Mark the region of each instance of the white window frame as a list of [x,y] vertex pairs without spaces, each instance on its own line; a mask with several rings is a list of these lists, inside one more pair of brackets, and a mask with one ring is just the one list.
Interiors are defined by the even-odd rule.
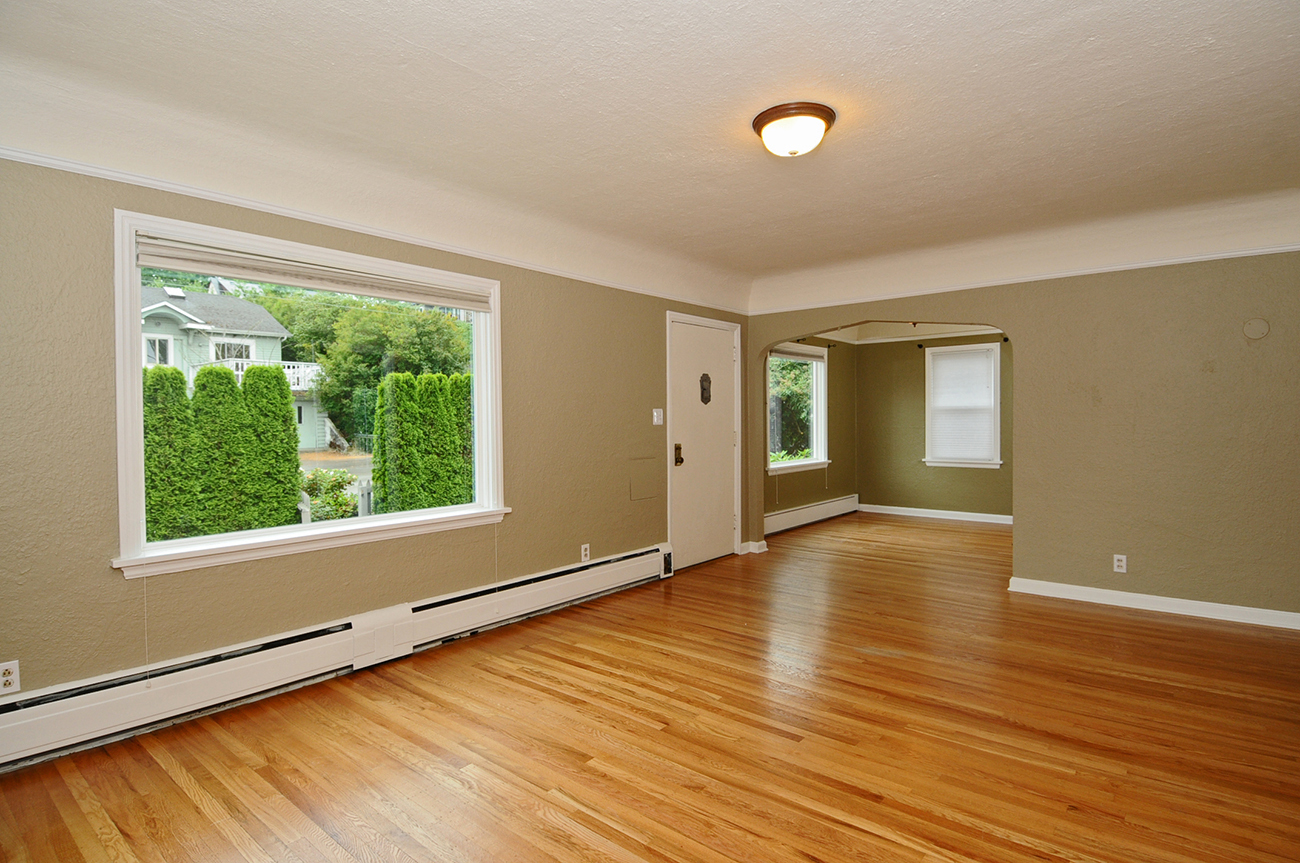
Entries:
[[770,458],[771,452],[771,418],[766,423],[766,450],[767,474],[772,475],[823,468],[831,463],[828,457],[827,388],[827,349],[820,346],[791,342],[777,345],[770,349],[764,366],[765,410],[770,410],[771,399],[770,384],[770,361],[773,357],[811,362],[812,408],[810,438],[811,458],[794,461],[772,462]]
[[242,345],[246,345],[249,350],[249,355],[246,359],[250,361],[256,360],[256,345],[255,340],[251,339],[220,336],[214,335],[210,337],[209,346],[209,359],[213,362],[217,362],[217,344],[223,343]]
[[[120,554],[110,562],[129,579],[471,526],[499,523],[510,509],[503,504],[500,326],[500,285],[498,281],[117,209],[115,213],[115,298]],[[473,313],[475,502],[456,506],[147,543],[145,537],[142,380],[137,359],[143,356],[140,268],[137,264],[137,239],[140,235],[258,255],[312,267],[362,274],[388,287],[370,287],[362,293],[390,299],[445,306],[447,294],[475,297],[488,310]]]
[[[172,366],[178,365],[175,361],[175,346],[173,336],[169,334],[153,333],[147,333],[143,335],[141,342],[141,353],[143,365],[147,368],[157,365]],[[162,363],[150,363],[148,359],[146,339],[152,339],[161,342],[165,341],[167,344],[168,362]]]
[[[929,467],[949,467],[998,469],[1001,465],[1000,450],[1001,439],[1000,424],[1001,405],[1000,400],[1000,341],[970,344],[927,347],[925,351],[925,373],[926,453],[923,462]],[[984,460],[958,460],[932,457],[932,380],[933,358],[936,354],[955,353],[959,352],[974,353],[989,353],[991,357],[991,397],[992,447],[991,458]]]

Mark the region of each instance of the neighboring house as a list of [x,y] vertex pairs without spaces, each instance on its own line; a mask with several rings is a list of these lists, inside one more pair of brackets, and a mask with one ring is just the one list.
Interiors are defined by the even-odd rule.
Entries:
[[278,365],[284,368],[294,397],[294,412],[298,430],[300,450],[323,450],[328,448],[331,436],[337,436],[312,387],[322,367],[315,363],[283,362],[282,341],[291,334],[262,306],[239,297],[220,292],[219,281],[214,279],[214,288],[207,293],[185,291],[178,288],[142,287],[143,361],[145,366],[170,365],[181,369],[192,386],[197,370],[208,365],[221,365],[232,369],[241,383],[244,370],[251,365]]

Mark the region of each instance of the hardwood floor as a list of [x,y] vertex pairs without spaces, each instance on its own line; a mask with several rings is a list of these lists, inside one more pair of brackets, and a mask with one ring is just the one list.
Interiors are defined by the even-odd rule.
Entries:
[[1300,852],[1300,633],[1158,615],[1009,594],[1011,528],[855,514],[770,537],[768,554],[724,558],[647,585],[260,702],[0,777],[0,844],[8,860],[57,861],[824,861],[1116,861],[1297,861]]

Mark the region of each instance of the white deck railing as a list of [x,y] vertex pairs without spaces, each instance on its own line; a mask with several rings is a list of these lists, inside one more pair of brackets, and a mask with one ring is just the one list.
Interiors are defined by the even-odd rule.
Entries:
[[292,391],[305,391],[311,389],[321,370],[320,364],[312,363],[288,362],[234,358],[230,358],[195,365],[190,379],[193,383],[193,374],[200,368],[207,366],[222,366],[232,369],[238,382],[242,383],[242,376],[245,370],[252,366],[281,366],[284,370]]

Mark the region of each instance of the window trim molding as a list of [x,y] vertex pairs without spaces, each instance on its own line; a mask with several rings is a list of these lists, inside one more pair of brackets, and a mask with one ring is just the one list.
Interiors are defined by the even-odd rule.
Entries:
[[[1001,459],[1001,376],[1000,363],[1001,339],[995,341],[925,347],[925,456],[922,460],[927,467],[944,467],[998,469],[1004,463]],[[936,353],[990,351],[992,358],[992,389],[993,399],[992,422],[992,435],[994,458],[989,460],[963,460],[931,458],[931,400],[932,356]]]
[[[115,348],[118,498],[120,552],[110,563],[130,579],[405,536],[500,522],[511,509],[504,505],[501,388],[500,281],[119,209],[114,211]],[[477,292],[487,299],[489,312],[474,312],[474,411],[484,421],[475,423],[475,503],[437,509],[385,514],[358,520],[331,521],[149,543],[145,539],[142,379],[136,360],[143,357],[140,271],[136,261],[136,235],[164,236],[321,265],[381,274],[428,286],[432,297],[440,286]],[[374,297],[419,302],[418,288],[407,292],[374,292]]]
[[770,413],[771,398],[770,385],[771,380],[770,361],[773,357],[812,362],[811,378],[813,409],[813,427],[811,457],[803,460],[771,462],[771,427],[770,414],[767,422],[765,457],[767,475],[774,475],[825,468],[830,465],[827,392],[828,362],[828,348],[820,346],[786,341],[769,348],[767,357],[764,362],[765,406]]

